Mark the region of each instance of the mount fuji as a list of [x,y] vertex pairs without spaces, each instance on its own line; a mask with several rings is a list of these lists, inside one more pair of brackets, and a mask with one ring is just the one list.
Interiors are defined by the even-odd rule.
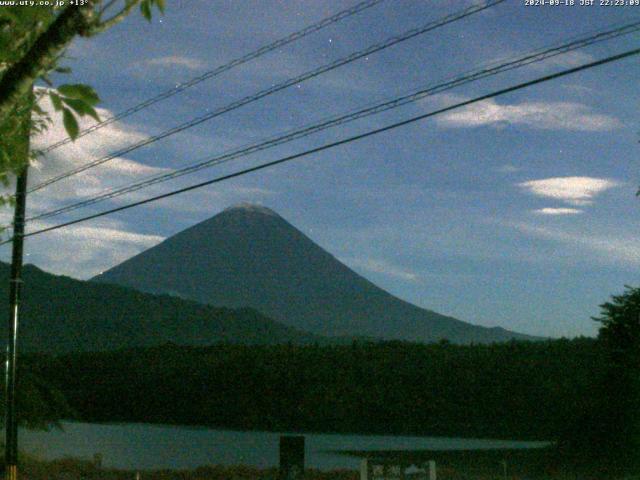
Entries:
[[95,277],[93,281],[118,284],[149,293],[173,295],[218,307],[254,308],[277,321],[297,329],[324,336],[359,336],[420,342],[432,342],[446,339],[455,343],[486,343],[535,338],[496,327],[491,328],[475,325],[419,307],[397,298],[350,269],[275,212],[265,207],[249,204],[242,204],[227,209],[215,216],[183,231]]

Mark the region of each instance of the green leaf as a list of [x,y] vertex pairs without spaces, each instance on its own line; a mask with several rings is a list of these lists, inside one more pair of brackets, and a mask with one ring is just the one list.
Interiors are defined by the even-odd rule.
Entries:
[[96,110],[91,106],[87,106],[87,110],[86,113],[98,122],[102,121],[101,120]]
[[63,107],[60,96],[54,92],[50,92],[49,95],[53,106],[55,110],[56,111],[60,111]]
[[152,14],[151,11],[150,1],[148,0],[143,0],[140,5],[140,9],[143,16],[149,21],[151,21]]
[[66,97],[82,100],[91,105],[96,105],[100,101],[99,97],[92,87],[82,84],[63,84],[65,85],[60,85],[57,89],[59,93]]
[[78,99],[62,98],[63,102],[73,109],[75,112],[81,116],[88,115],[92,117],[97,121],[101,121],[96,111],[93,107],[82,100]]
[[67,108],[63,108],[63,121],[65,129],[72,140],[74,140],[78,137],[79,131],[79,127],[77,121],[72,112]]
[[166,5],[165,0],[155,0],[158,10],[163,14],[164,14]]
[[60,73],[67,74],[72,72],[71,68],[67,67],[58,67],[54,69],[55,72]]

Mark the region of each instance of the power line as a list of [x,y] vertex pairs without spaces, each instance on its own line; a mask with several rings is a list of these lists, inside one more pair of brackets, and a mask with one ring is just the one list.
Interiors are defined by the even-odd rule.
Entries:
[[347,64],[448,24],[452,23],[501,3],[506,0],[490,0],[485,3],[472,6],[417,28],[411,29],[397,36],[390,37],[382,42],[378,43],[312,70],[241,99],[158,134],[147,138],[130,146],[46,180],[29,189],[28,193],[32,193],[52,184],[82,172],[150,144],[198,125],[226,113],[285,89],[291,86],[296,85]]
[[211,119],[277,92],[315,77],[349,63],[430,31],[501,3],[506,0],[491,0],[485,4],[472,6],[419,27],[407,31],[400,35],[391,37],[384,41],[312,70],[252,95],[246,97],[175,127],[94,161],[51,178],[31,188],[28,193],[32,193],[60,180],[64,179],[147,145],[200,124]]
[[460,75],[442,83],[424,88],[406,95],[338,116],[282,134],[259,143],[239,148],[171,172],[158,175],[121,187],[108,190],[94,197],[29,217],[27,221],[49,218],[129,193],[188,174],[242,157],[313,134],[326,129],[347,123],[414,102],[434,94],[446,91],[467,83],[542,61],[577,49],[624,35],[640,30],[640,20],[565,43],[520,56],[501,64],[495,64]]
[[[122,206],[53,226],[27,233],[24,237],[32,236],[52,231],[69,226],[156,201],[227,180],[238,177],[297,159],[332,148],[343,145],[404,126],[428,118],[479,102],[500,96],[575,73],[640,54],[640,48],[638,48],[579,66],[509,87],[446,107],[423,114],[373,130],[288,156],[206,181]],[[12,241],[14,237],[0,243],[1,246]]]
[[[374,6],[385,0],[366,0],[306,27],[285,37],[279,39],[258,49],[218,67],[199,76],[195,77],[125,110],[103,120],[79,132],[77,138],[85,136],[110,124],[133,114],[196,85],[206,80],[214,77],[243,64],[260,57],[265,54],[305,37],[322,29]],[[47,153],[72,141],[70,138],[65,138],[45,148],[42,153]]]

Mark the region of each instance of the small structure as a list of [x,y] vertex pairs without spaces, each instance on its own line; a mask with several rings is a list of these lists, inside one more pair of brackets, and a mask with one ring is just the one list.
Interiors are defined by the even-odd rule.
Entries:
[[437,480],[436,475],[436,465],[435,461],[431,460],[420,464],[404,462],[388,458],[363,458],[361,461],[360,476],[360,480]]
[[504,478],[511,476],[522,476],[543,471],[551,451],[548,444],[541,443],[539,447],[501,449],[488,449],[446,450],[440,449],[418,450],[344,450],[331,452],[361,458],[360,480],[437,480],[436,461],[441,478],[460,478],[460,474],[484,477],[488,476]]
[[279,480],[302,480],[304,476],[305,442],[305,436],[281,436],[279,447],[280,451],[279,460]]

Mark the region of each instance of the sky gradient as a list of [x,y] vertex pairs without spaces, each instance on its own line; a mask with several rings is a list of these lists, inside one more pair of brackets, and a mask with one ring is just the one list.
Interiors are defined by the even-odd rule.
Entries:
[[[638,56],[461,109],[268,170],[26,240],[26,261],[51,272],[86,279],[237,202],[254,202],[273,209],[348,266],[388,291],[415,304],[477,324],[554,337],[597,334],[598,306],[627,285],[638,285],[640,262],[638,179],[639,130]],[[640,7],[527,7],[522,1],[510,1],[327,73],[36,193],[28,199],[30,215],[160,172],[168,171],[245,144],[430,85],[479,66],[640,18]],[[356,2],[318,1],[176,0],[149,24],[137,13],[97,39],[75,41],[67,55],[74,74],[55,77],[55,83],[89,83],[100,93],[103,116],[123,109],[329,15]],[[32,173],[32,184],[386,38],[471,5],[466,1],[388,0],[375,7],[188,90],[51,153]],[[34,224],[31,228],[46,226],[291,154],[517,83],[639,46],[638,33],[471,84],[418,102],[70,214]],[[57,123],[34,145],[46,145],[65,135]],[[3,259],[9,259],[9,248],[3,247]]]

